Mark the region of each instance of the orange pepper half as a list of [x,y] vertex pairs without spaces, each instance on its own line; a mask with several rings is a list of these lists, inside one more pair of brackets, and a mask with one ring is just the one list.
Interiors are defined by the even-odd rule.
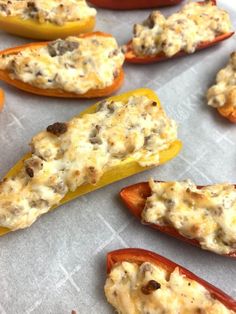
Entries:
[[[79,94],[71,92],[64,91],[60,89],[44,89],[33,86],[27,83],[21,81],[17,79],[12,79],[8,70],[0,70],[0,80],[1,80],[21,90],[34,94],[51,97],[70,98],[93,98],[109,96],[116,91],[122,86],[124,79],[124,72],[122,68],[121,68],[117,77],[113,81],[112,85],[106,87],[102,89],[92,89],[83,94]],[[33,48],[46,46],[49,42],[39,42],[35,43],[31,43],[11,48],[1,51],[0,55],[4,55],[15,54],[23,50],[31,47]],[[83,34],[78,37],[83,38],[94,36],[94,35],[104,37],[113,37],[109,34],[98,32],[91,32],[93,33]]]

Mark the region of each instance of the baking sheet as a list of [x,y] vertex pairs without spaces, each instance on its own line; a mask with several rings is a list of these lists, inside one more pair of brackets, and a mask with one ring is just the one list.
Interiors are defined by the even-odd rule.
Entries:
[[[207,107],[204,96],[208,86],[214,82],[216,72],[227,63],[229,54],[236,48],[236,37],[217,46],[190,56],[158,64],[146,66],[125,65],[126,77],[125,83],[120,92],[142,87],[150,87],[157,92],[165,109],[171,117],[179,122],[179,134],[185,146],[179,156],[165,165],[116,183],[82,197],[43,216],[29,229],[12,233],[0,238],[0,314],[16,314],[33,313],[42,314],[68,314],[75,308],[79,314],[96,313],[115,313],[105,300],[103,290],[105,279],[105,254],[111,250],[126,247],[139,247],[155,251],[179,263],[225,291],[236,298],[236,276],[235,261],[198,249],[161,234],[142,225],[131,216],[118,199],[118,193],[123,186],[146,180],[151,176],[161,180],[169,180],[190,178],[198,184],[207,184],[217,182],[236,182],[236,127],[219,116],[215,110]],[[34,96],[19,91],[0,83],[6,93],[6,105],[0,116],[0,177],[29,149],[27,145],[33,135],[55,121],[65,121],[84,109],[95,101],[52,99]],[[127,12],[118,12],[98,9],[97,30],[111,32],[122,45],[131,37],[132,23],[143,20],[148,14],[150,10]],[[0,49],[27,42],[28,41],[0,32]],[[231,12],[231,16],[236,29],[236,1],[222,1],[218,3]],[[162,9],[167,14],[177,9]]]

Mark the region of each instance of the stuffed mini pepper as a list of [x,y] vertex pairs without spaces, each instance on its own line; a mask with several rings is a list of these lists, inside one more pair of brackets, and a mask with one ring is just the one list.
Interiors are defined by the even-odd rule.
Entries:
[[119,314],[157,314],[161,313],[175,314],[179,313],[184,314],[236,314],[236,301],[222,291],[197,276],[181,266],[159,255],[152,252],[140,249],[122,249],[108,253],[107,258],[107,278],[105,286],[105,294],[108,301],[116,310]]
[[185,4],[180,11],[166,18],[160,11],[153,11],[147,19],[143,23],[134,25],[133,34],[133,38],[126,48],[126,61],[134,63],[150,63],[164,60],[183,55],[194,53],[196,50],[206,48],[232,36],[231,25],[229,14],[215,5],[215,1],[206,1],[202,2],[193,2]]
[[181,148],[181,144],[177,139],[177,127],[175,122],[167,117],[160,105],[158,98],[150,89],[140,89],[102,101],[88,109],[68,122],[57,122],[47,127],[44,131],[33,137],[31,144],[31,152],[12,168],[0,185],[0,227],[0,235],[12,230],[29,227],[37,218],[51,209],[72,199],[96,189],[149,168],[160,165],[176,156]]
[[233,123],[236,123],[236,52],[233,52],[230,57],[230,59],[226,67],[220,70],[217,75],[216,80],[216,84],[209,88],[207,93],[207,97],[208,105],[216,108],[221,115],[226,118]]
[[58,39],[52,42],[34,43],[4,50],[0,52],[0,79],[7,83],[27,92],[45,96],[72,98],[87,98],[108,96],[116,91],[122,85],[124,78],[122,67],[124,60],[124,55],[118,46],[116,41],[111,35],[99,32],[95,32],[75,37],[69,37],[65,39]]
[[4,0],[0,0],[0,29],[4,30],[12,34],[24,37],[36,39],[51,40],[59,38],[64,38],[71,35],[77,35],[81,33],[91,32],[94,28],[95,24],[96,11],[94,8],[90,8],[84,0],[69,0],[65,1],[61,0],[14,0],[8,1]]
[[202,187],[197,187],[194,183],[189,180],[180,182],[158,182],[151,179],[150,181],[136,184],[123,189],[120,194],[123,201],[133,214],[144,223],[160,231],[184,241],[221,255],[226,255],[232,257],[236,257],[236,187],[231,184],[218,184]]

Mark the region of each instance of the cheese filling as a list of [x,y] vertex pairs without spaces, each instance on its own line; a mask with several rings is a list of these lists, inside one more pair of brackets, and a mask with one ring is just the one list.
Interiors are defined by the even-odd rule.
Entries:
[[219,107],[227,106],[227,105],[231,106],[236,107],[236,52],[235,52],[231,54],[229,62],[227,66],[219,71],[216,78],[216,84],[214,85],[210,88],[209,89],[207,93],[207,97],[208,105],[209,105],[216,108]]
[[73,191],[82,184],[96,184],[105,171],[128,160],[136,161],[142,166],[155,166],[159,164],[159,152],[168,148],[177,139],[177,128],[175,122],[167,117],[162,108],[145,96],[132,96],[126,102],[114,101],[102,101],[97,112],[90,114],[86,114],[82,117],[76,117],[67,123],[56,123],[48,127],[46,131],[40,133],[33,138],[31,143],[32,149],[32,157],[25,161],[25,166],[19,174],[3,181],[0,187],[0,225],[13,230],[29,226],[41,215],[60,202],[68,191]]
[[96,11],[94,8],[90,8],[84,0],[67,0],[66,2],[62,0],[12,0],[8,1],[4,0],[0,0],[0,16],[7,17],[18,17],[26,20],[31,19],[35,20],[41,24],[46,22],[50,22],[58,25],[62,25],[68,22],[76,21],[96,16]]
[[141,24],[135,24],[133,32],[134,36],[132,42],[132,46],[136,55],[142,56],[149,55],[156,55],[162,52],[168,57],[171,57],[180,51],[184,51],[187,53],[192,53],[196,50],[197,46],[203,42],[212,41],[219,35],[230,32],[231,24],[228,13],[207,1],[200,5],[196,2],[186,4],[180,11],[166,18],[158,11],[153,11],[148,18]]
[[99,36],[93,35],[94,36],[82,38],[74,37],[69,37],[65,40],[58,39],[42,47],[38,47],[26,48],[16,54],[2,55],[0,58],[0,69],[8,71],[12,79],[16,79],[42,89],[59,89],[68,92],[73,92],[79,94],[83,94],[92,89],[102,89],[113,84],[114,80],[119,74],[124,61],[124,56],[117,44],[116,40],[112,37]]
[[164,268],[146,261],[140,265],[129,262],[123,262],[115,265],[108,276],[105,286],[105,294],[107,299],[116,309],[119,314],[175,314],[179,313],[184,314],[219,314],[228,313],[233,314],[235,312],[228,309],[220,302],[211,296],[209,292],[201,285],[194,280],[188,278],[184,275],[180,273],[179,268],[176,267],[172,273],[167,272]]
[[208,186],[198,189],[195,184],[190,181],[176,182],[155,182],[151,179],[149,183],[152,192],[151,196],[147,198],[146,204],[142,214],[142,218],[144,222],[152,223],[162,226],[168,225],[174,227],[179,233],[188,238],[198,240],[202,248],[221,254],[227,254],[236,250],[236,190],[234,185],[226,184],[220,184]]

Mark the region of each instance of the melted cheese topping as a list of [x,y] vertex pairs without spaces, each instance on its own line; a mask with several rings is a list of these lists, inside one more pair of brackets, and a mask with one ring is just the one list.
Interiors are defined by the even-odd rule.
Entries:
[[236,313],[226,308],[222,303],[212,297],[208,291],[201,285],[194,280],[189,279],[184,275],[180,274],[178,267],[170,274],[161,267],[148,262],[139,265],[135,263],[127,262],[123,262],[115,265],[108,276],[105,286],[105,292],[108,302],[114,306],[119,314],[175,314],[179,313],[184,314],[217,314]]
[[4,0],[0,0],[0,16],[8,16],[19,17],[23,19],[33,19],[40,23],[50,22],[55,24],[62,25],[68,22],[75,21],[92,17],[96,16],[96,10],[92,8],[88,7],[86,1],[82,0],[66,0],[66,2],[62,0],[12,0],[8,1]]
[[180,51],[184,51],[188,53],[193,53],[199,44],[206,41],[212,41],[218,35],[229,32],[231,28],[231,23],[228,13],[211,4],[210,2],[206,2],[201,5],[195,2],[186,4],[179,12],[165,18],[159,11],[155,11],[141,24],[136,24],[134,27],[134,37],[132,41],[132,45],[136,55],[155,55],[161,52],[163,52],[166,56],[171,57]]
[[229,62],[227,66],[219,71],[216,78],[216,84],[214,85],[208,90],[207,95],[208,105],[212,106],[213,107],[221,107],[227,105],[236,107],[236,52],[235,52],[231,54]]
[[124,55],[119,48],[116,41],[113,37],[94,36],[82,38],[74,37],[69,37],[65,40],[59,39],[42,47],[27,48],[16,54],[4,55],[0,56],[0,69],[10,71],[11,78],[19,80],[42,89],[58,89],[79,94],[83,94],[92,89],[102,89],[113,84],[115,78],[118,76],[124,61]]
[[182,182],[167,182],[159,183],[152,180],[149,183],[152,193],[152,195],[147,199],[145,208],[142,213],[142,217],[145,222],[152,223],[159,225],[169,225],[175,228],[182,235],[189,238],[198,240],[202,248],[221,254],[226,254],[236,250],[236,190],[234,185],[226,184],[221,184],[208,186],[198,189],[195,184],[190,181]]
[[168,148],[177,139],[177,130],[175,122],[169,119],[160,107],[154,102],[145,96],[132,96],[125,103],[110,101],[102,101],[97,112],[92,114],[86,114],[82,117],[75,117],[66,124],[57,123],[51,126],[45,131],[35,136],[32,140],[32,157],[25,161],[25,168],[17,175],[2,182],[0,189],[0,225],[12,229],[12,230],[29,226],[42,214],[48,211],[53,206],[57,205],[68,191],[73,191],[81,185],[87,183],[96,184],[106,170],[119,164],[128,158],[137,162],[142,166],[159,165],[159,152]]

